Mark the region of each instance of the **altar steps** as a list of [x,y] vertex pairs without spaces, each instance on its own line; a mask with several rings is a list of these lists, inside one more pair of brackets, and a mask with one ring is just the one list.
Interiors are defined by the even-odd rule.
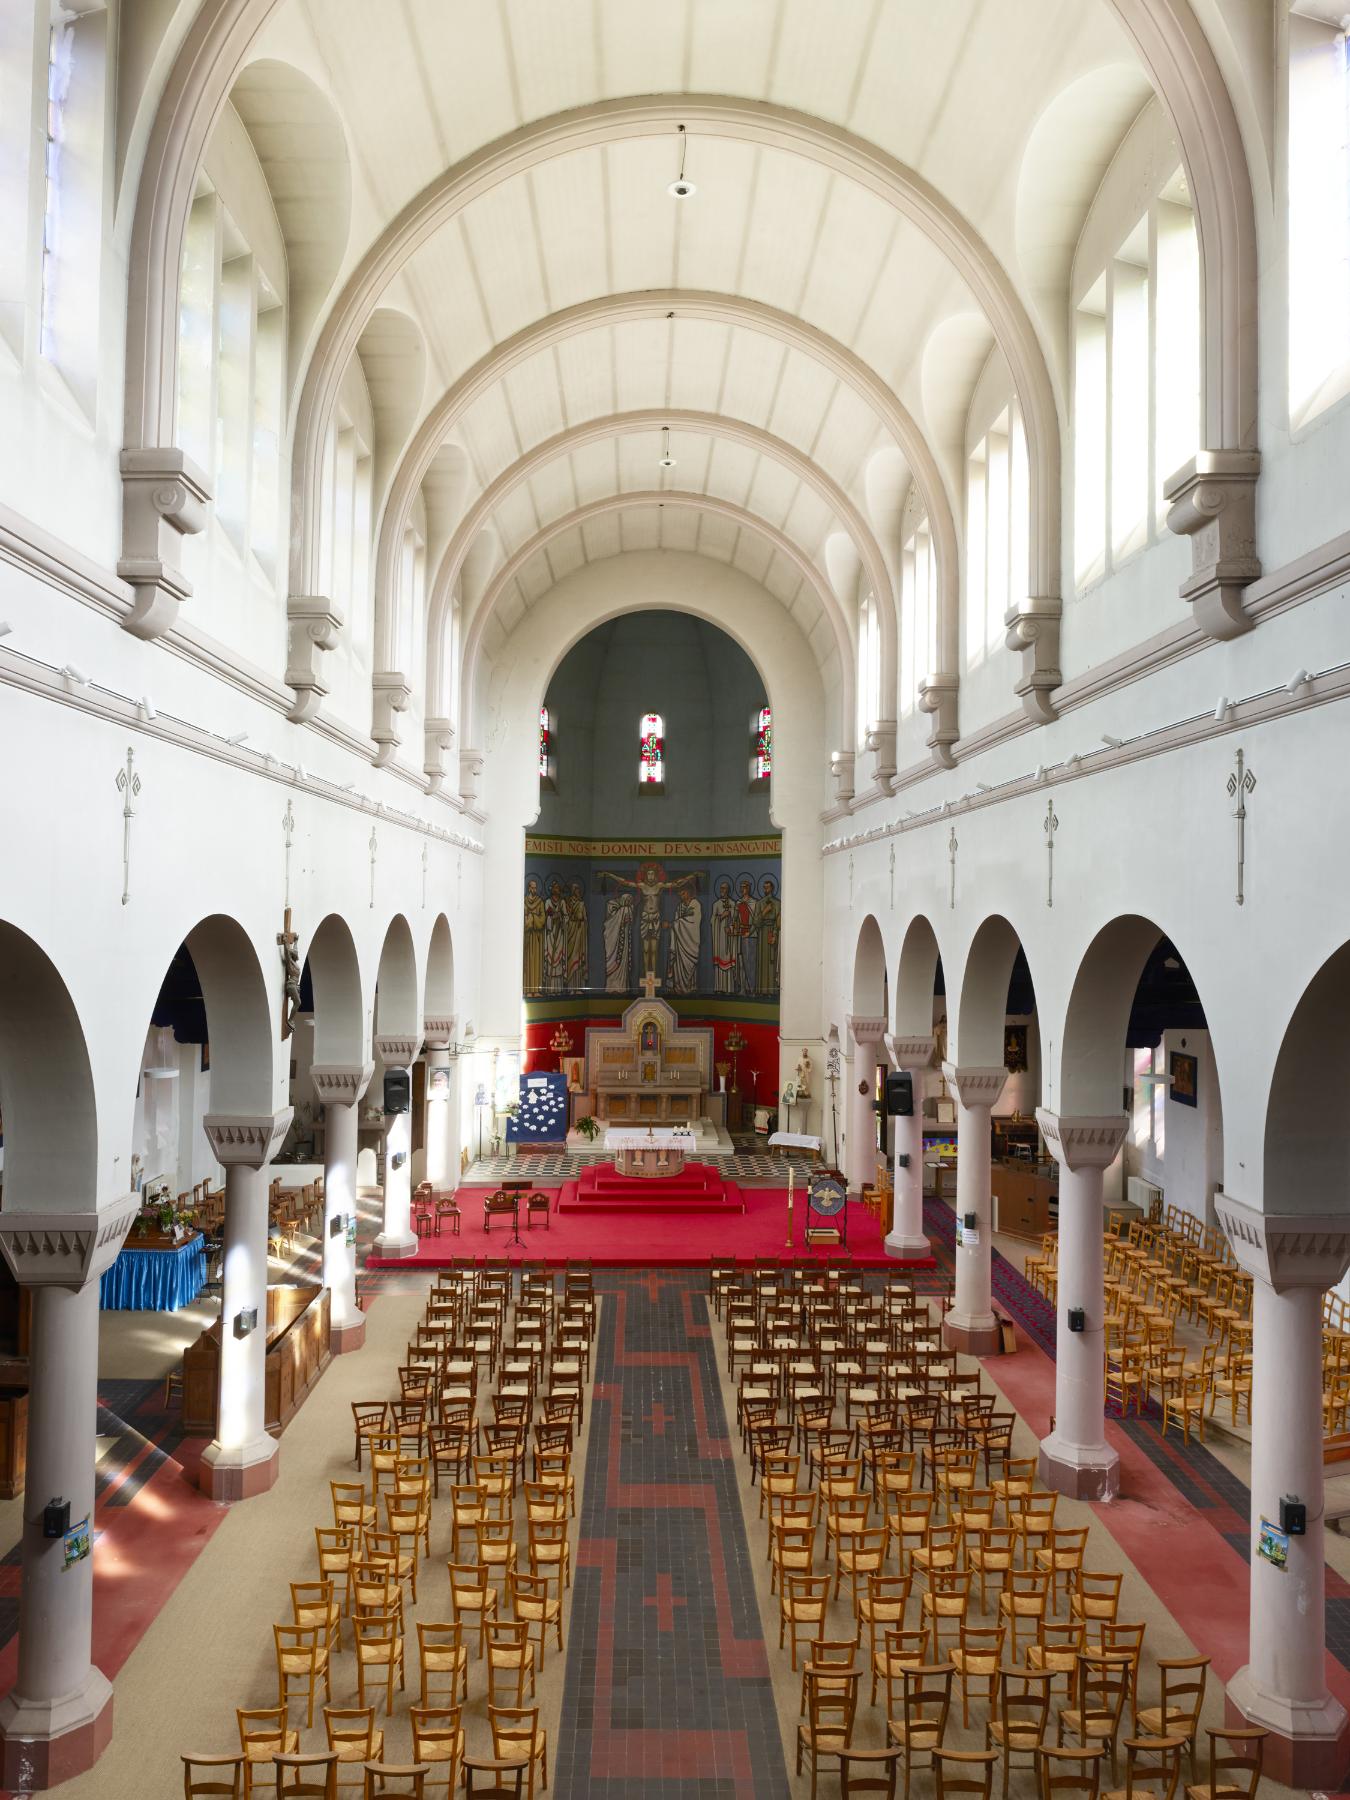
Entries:
[[611,1164],[591,1165],[578,1178],[563,1182],[556,1205],[557,1212],[706,1213],[744,1212],[746,1203],[739,1185],[723,1179],[716,1169],[700,1163],[688,1163],[679,1174],[661,1177],[637,1177],[625,1175]]

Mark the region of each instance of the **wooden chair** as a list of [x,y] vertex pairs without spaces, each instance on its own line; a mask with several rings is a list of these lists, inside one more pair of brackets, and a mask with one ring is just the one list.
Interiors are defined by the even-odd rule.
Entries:
[[[987,1703],[992,1713],[1004,1638],[1003,1624],[988,1626],[972,1626],[962,1620],[959,1629],[959,1641],[951,1654],[961,1692],[963,1729],[969,1729],[969,1701],[972,1690]],[[983,1683],[983,1688],[977,1688],[976,1683]]]
[[1085,1554],[1088,1535],[1088,1527],[1075,1528],[1055,1528],[1048,1544],[1035,1552],[1034,1567],[1049,1573],[1051,1577],[1051,1609],[1056,1608],[1061,1582],[1067,1597],[1072,1591]]
[[908,1800],[912,1770],[918,1765],[917,1758],[927,1753],[932,1768],[934,1753],[942,1747],[949,1716],[955,1665],[949,1662],[901,1668],[898,1672],[900,1693],[897,1708],[894,1677],[887,1680],[887,1729],[889,1742],[902,1748],[905,1754],[904,1795]]
[[463,1627],[458,1621],[439,1622],[417,1621],[419,1664],[419,1706],[424,1709],[452,1706],[468,1698],[468,1653],[463,1641]]
[[1146,1627],[1144,1622],[1103,1621],[1099,1629],[1099,1646],[1103,1654],[1112,1656],[1124,1663],[1129,1672],[1132,1728],[1137,1734],[1139,1727],[1138,1678]]
[[539,1722],[539,1707],[514,1707],[489,1704],[488,1713],[493,1745],[494,1757],[497,1761],[522,1764],[527,1769],[526,1794],[532,1798],[535,1792],[536,1774],[541,1788],[548,1788],[547,1745],[546,1734]]
[[489,1704],[521,1707],[525,1704],[527,1680],[532,1695],[534,1687],[536,1665],[527,1622],[519,1619],[505,1620],[493,1618],[485,1622],[487,1648]]
[[559,1655],[564,1651],[561,1596],[552,1592],[549,1577],[543,1574],[526,1574],[517,1572],[512,1576],[509,1588],[512,1606],[516,1618],[531,1627],[538,1627],[538,1667],[541,1673],[544,1667],[546,1638],[550,1630],[554,1631]]
[[368,1447],[368,1441],[372,1435],[382,1433],[386,1430],[388,1421],[388,1406],[386,1401],[356,1402],[351,1404],[355,1433],[355,1444],[354,1459],[360,1471],[363,1466],[363,1450]]
[[780,1651],[784,1646],[785,1634],[789,1639],[791,1669],[795,1674],[799,1644],[804,1640],[809,1643],[822,1633],[830,1600],[831,1577],[827,1574],[791,1573],[784,1576],[779,1592],[780,1608]]
[[981,1612],[987,1609],[987,1585],[990,1577],[998,1577],[1000,1593],[1014,1565],[1015,1535],[1009,1526],[991,1526],[976,1533],[973,1540],[967,1543],[966,1554],[968,1564],[979,1579]]
[[1101,1800],[1173,1800],[1180,1777],[1180,1758],[1185,1740],[1176,1736],[1165,1738],[1130,1738],[1125,1740],[1126,1760],[1126,1786],[1122,1789],[1113,1789],[1101,1796]]
[[522,1764],[491,1758],[466,1756],[463,1760],[465,1793],[468,1800],[476,1793],[484,1800],[520,1800],[525,1792],[524,1784],[527,1771]]
[[252,1795],[256,1769],[265,1768],[272,1774],[273,1758],[277,1752],[289,1753],[299,1749],[299,1731],[289,1729],[287,1711],[284,1706],[265,1709],[237,1709],[236,1713],[243,1761],[243,1795],[246,1800]]
[[953,1568],[932,1571],[926,1588],[921,1597],[921,1623],[926,1623],[931,1631],[934,1663],[943,1661],[941,1630],[944,1621],[954,1625],[958,1634],[968,1615],[973,1570]]
[[414,1759],[428,1768],[428,1782],[438,1782],[444,1775],[446,1800],[453,1800],[460,1781],[460,1771],[465,1749],[465,1737],[459,1705],[443,1708],[412,1707],[409,1714],[412,1732]]
[[330,1664],[326,1629],[321,1626],[302,1626],[276,1623],[273,1628],[278,1678],[278,1704],[288,1718],[292,1694],[298,1694],[306,1701],[306,1728],[312,1728],[317,1686],[322,1679],[325,1700],[331,1699]]
[[335,1598],[333,1583],[327,1579],[309,1582],[292,1582],[290,1586],[294,1624],[298,1626],[318,1626],[326,1632],[326,1642],[330,1654],[341,1650],[341,1610]]
[[366,1493],[363,1483],[330,1482],[335,1525],[359,1532],[376,1524],[375,1507],[366,1500]]
[[835,1757],[850,1742],[856,1711],[860,1671],[845,1672],[831,1668],[815,1671],[808,1667],[805,1673],[807,1686],[806,1723],[799,1724],[796,1749],[796,1774],[801,1776],[804,1757],[809,1757],[812,1800],[816,1797],[820,1757]]
[[1046,1618],[1049,1592],[1050,1574],[1044,1571],[1010,1570],[999,1596],[999,1615],[1007,1620],[1010,1652],[1015,1661],[1018,1655],[1018,1625],[1026,1624],[1034,1636],[1038,1624]]
[[1052,1676],[1049,1671],[1034,1671],[1026,1668],[1004,1667],[999,1671],[997,1705],[986,1724],[985,1749],[997,1751],[1002,1760],[1002,1797],[1007,1800],[1014,1755],[1029,1755],[1032,1767],[1045,1738],[1048,1725]]
[[320,1579],[332,1585],[335,1593],[340,1580],[343,1588],[342,1611],[347,1614],[351,1608],[351,1571],[356,1545],[356,1533],[350,1526],[315,1527],[316,1550]]
[[[1221,1729],[1209,1727],[1206,1732],[1210,1742],[1210,1780],[1202,1784],[1186,1784],[1186,1800],[1256,1800],[1262,1772],[1265,1743],[1268,1733],[1265,1728]],[[1185,1740],[1177,1736],[1163,1741],[1177,1744],[1179,1750]],[[1226,1747],[1225,1754],[1220,1754],[1220,1746]]]
[[533,1574],[546,1576],[558,1581],[559,1597],[571,1585],[570,1556],[567,1521],[560,1511],[554,1517],[539,1517],[527,1512],[527,1532],[530,1569]]
[[1080,1568],[1069,1598],[1070,1617],[1081,1620],[1086,1625],[1095,1624],[1100,1638],[1102,1626],[1116,1621],[1124,1575],[1119,1572],[1086,1571]]
[[1055,1800],[1058,1795],[1078,1795],[1083,1800],[1099,1800],[1100,1786],[1100,1765],[1105,1752],[1101,1747],[1073,1750],[1044,1744],[1038,1750],[1037,1761],[1040,1800]]
[[[244,1756],[234,1753],[182,1753],[180,1759],[183,1765],[185,1800],[195,1800],[199,1797],[213,1796],[239,1800],[243,1794]],[[229,1770],[229,1780],[223,1778]]]
[[1026,1667],[1049,1672],[1053,1677],[1064,1677],[1066,1690],[1065,1704],[1072,1704],[1077,1692],[1077,1679],[1081,1656],[1086,1647],[1086,1626],[1080,1617],[1065,1621],[1043,1620],[1039,1622],[1036,1640],[1027,1646],[1025,1653]]
[[400,1618],[395,1612],[355,1617],[354,1622],[357,1679],[359,1703],[365,1707],[367,1677],[371,1673],[384,1685],[387,1717],[393,1713],[395,1676],[401,1691],[405,1684],[403,1641]]
[[936,1800],[949,1800],[955,1796],[969,1796],[973,1800],[991,1800],[993,1773],[997,1757],[997,1751],[938,1749],[933,1756],[936,1793]]
[[1203,1375],[1187,1376],[1169,1391],[1165,1398],[1160,1429],[1164,1437],[1169,1425],[1182,1431],[1184,1444],[1190,1444],[1192,1429],[1196,1430],[1201,1441],[1205,1439],[1205,1418],[1209,1388],[1209,1383]]
[[901,1748],[871,1749],[849,1744],[837,1752],[840,1769],[841,1793],[845,1800],[854,1795],[871,1794],[884,1796],[886,1800],[895,1800],[898,1765],[904,1753]]
[[876,1703],[878,1672],[878,1633],[883,1646],[886,1630],[903,1625],[909,1596],[910,1583],[907,1577],[877,1572],[868,1577],[865,1592],[856,1597],[855,1612],[860,1634],[866,1626],[872,1672],[871,1705]]
[[394,1764],[372,1760],[365,1764],[364,1800],[381,1800],[385,1796],[403,1795],[415,1800],[423,1800],[428,1767],[419,1763],[407,1764]]
[[1203,1706],[1210,1658],[1205,1657],[1179,1659],[1159,1659],[1160,1703],[1158,1707],[1142,1709],[1138,1715],[1138,1726],[1144,1734],[1155,1737],[1181,1735],[1188,1745],[1192,1784],[1197,1780],[1196,1751],[1200,1712]]
[[279,1753],[273,1759],[275,1774],[275,1791],[279,1800],[335,1800],[336,1790],[337,1757],[334,1751]]
[[[375,1726],[373,1708],[337,1708],[326,1705],[324,1712],[327,1749],[337,1755],[336,1787],[340,1793],[344,1788],[354,1788],[359,1795],[364,1789],[364,1765],[368,1761],[380,1758],[383,1753],[384,1732]],[[349,1769],[355,1778],[350,1781],[342,1779]]]
[[1117,1739],[1129,1686],[1129,1669],[1121,1659],[1090,1651],[1083,1653],[1080,1663],[1077,1700],[1060,1710],[1057,1726],[1057,1743],[1063,1746],[1066,1732],[1083,1744],[1095,1742],[1106,1748],[1111,1754],[1113,1781],[1117,1776]]

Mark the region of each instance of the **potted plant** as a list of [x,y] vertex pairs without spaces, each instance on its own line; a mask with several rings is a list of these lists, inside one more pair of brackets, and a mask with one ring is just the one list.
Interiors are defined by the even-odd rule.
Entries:
[[575,1120],[575,1128],[586,1138],[588,1142],[593,1144],[598,1136],[601,1128],[599,1122],[590,1114]]

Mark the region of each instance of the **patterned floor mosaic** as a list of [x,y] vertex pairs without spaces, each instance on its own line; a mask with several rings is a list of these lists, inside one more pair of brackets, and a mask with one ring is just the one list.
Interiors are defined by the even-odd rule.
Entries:
[[[590,1163],[613,1161],[613,1152],[557,1152],[534,1151],[524,1157],[490,1156],[472,1162],[461,1178],[462,1185],[493,1184],[513,1177],[528,1178],[540,1185],[555,1185],[564,1180],[573,1179]],[[785,1185],[787,1164],[768,1150],[739,1150],[724,1157],[710,1158],[725,1177],[746,1184]]]

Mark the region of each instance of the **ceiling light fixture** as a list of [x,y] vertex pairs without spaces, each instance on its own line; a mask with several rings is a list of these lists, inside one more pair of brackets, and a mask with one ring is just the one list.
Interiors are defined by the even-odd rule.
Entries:
[[670,453],[670,432],[669,427],[662,427],[662,449],[663,453],[659,465],[664,469],[673,469],[676,465],[676,460]]
[[677,128],[680,141],[680,157],[679,172],[676,179],[669,185],[667,191],[670,196],[678,200],[684,200],[693,196],[697,191],[696,185],[685,177],[685,160],[687,148],[687,137],[686,128],[682,122]]

